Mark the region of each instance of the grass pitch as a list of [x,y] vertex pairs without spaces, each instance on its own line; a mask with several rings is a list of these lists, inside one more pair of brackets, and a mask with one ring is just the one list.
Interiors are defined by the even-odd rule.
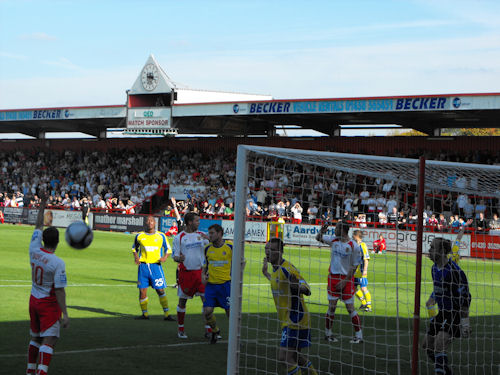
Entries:
[[[176,323],[162,321],[162,309],[152,288],[148,291],[151,320],[135,321],[133,317],[140,314],[136,284],[137,270],[130,250],[134,238],[132,234],[96,232],[92,245],[83,251],[73,250],[62,241],[56,252],[65,261],[68,276],[67,299],[70,327],[62,332],[49,374],[160,374],[181,372],[191,374],[225,374],[227,349],[226,340],[211,346],[204,337],[204,325],[201,315],[202,304],[199,298],[188,302],[186,320],[186,332],[190,338],[182,341],[176,337]],[[393,374],[409,372],[414,291],[415,257],[406,255],[372,255],[369,268],[369,288],[372,293],[374,312],[361,314],[366,343],[355,346],[348,343],[353,331],[343,304],[338,305],[334,329],[340,336],[340,343],[328,344],[322,340],[326,305],[326,281],[329,258],[328,249],[287,247],[284,256],[297,266],[314,291],[307,301],[312,316],[313,344],[307,353],[321,374]],[[0,374],[24,373],[26,364],[26,351],[29,340],[29,322],[28,305],[31,283],[28,248],[33,227],[24,226],[0,225],[1,255],[0,291],[2,306],[0,310]],[[469,279],[473,301],[471,308],[472,338],[453,342],[451,363],[457,374],[499,374],[500,360],[496,353],[500,340],[499,294],[500,276],[500,262],[462,259],[461,264]],[[245,251],[247,265],[244,276],[241,356],[242,374],[266,374],[283,373],[276,359],[280,333],[268,282],[261,274],[261,263],[264,253],[262,244],[247,244]],[[422,305],[431,293],[430,261],[424,258],[422,280]],[[175,263],[169,258],[164,266],[168,285],[175,284]],[[168,287],[167,292],[170,308],[174,316],[177,303],[176,289]],[[216,309],[218,322],[227,339],[227,319],[221,310]],[[424,353],[420,351],[420,370],[422,374],[432,374]],[[426,312],[422,310],[421,334],[425,332]]]

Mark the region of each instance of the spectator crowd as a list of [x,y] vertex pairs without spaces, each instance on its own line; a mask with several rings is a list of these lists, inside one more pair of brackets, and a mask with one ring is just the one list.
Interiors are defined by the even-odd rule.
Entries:
[[[197,151],[173,152],[162,148],[136,150],[80,151],[49,152],[37,150],[0,153],[0,206],[13,207],[34,207],[40,202],[37,194],[41,188],[50,192],[49,206],[78,211],[86,204],[92,209],[126,213],[140,212],[142,206],[158,193],[167,194],[172,185],[181,185],[189,188],[175,203],[180,213],[197,212],[203,216],[232,218],[235,195],[235,153],[218,150],[212,154],[203,154]],[[268,168],[263,160],[256,160],[255,164],[250,166],[246,206],[247,216],[254,220],[282,220],[297,223],[315,223],[345,219],[352,221],[359,227],[386,225],[404,227],[415,225],[417,220],[415,187],[396,184],[392,179],[375,178],[341,171],[301,165],[291,161],[282,161]],[[426,193],[425,225],[439,231],[456,231],[463,226],[484,232],[490,229],[500,229],[498,214],[498,199],[494,197],[483,197],[437,190]],[[461,157],[446,154],[426,155],[428,159],[497,164],[500,159],[476,152]],[[170,204],[160,208],[162,213],[174,215],[174,208]],[[415,157],[415,155],[398,155],[393,156]]]

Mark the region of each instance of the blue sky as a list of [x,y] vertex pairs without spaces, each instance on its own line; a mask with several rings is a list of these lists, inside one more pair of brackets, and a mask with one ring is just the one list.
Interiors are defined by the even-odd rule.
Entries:
[[444,93],[500,92],[500,1],[280,1],[86,1],[0,0],[0,109],[58,106],[107,105],[125,103],[125,90],[132,86],[149,54],[153,54],[172,80],[194,88],[270,94],[277,98],[315,98]]

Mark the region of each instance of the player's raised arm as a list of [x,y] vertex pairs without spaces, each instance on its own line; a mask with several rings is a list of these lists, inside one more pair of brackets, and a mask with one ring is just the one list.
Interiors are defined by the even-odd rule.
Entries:
[[317,235],[316,236],[316,240],[319,242],[326,243],[328,243],[324,241],[323,235],[327,232],[329,224],[327,223],[326,223],[322,225]]
[[[44,217],[45,209],[47,202],[47,198],[48,198],[46,193],[41,193],[40,196],[41,200],[37,216],[36,224],[35,225],[35,229],[39,229],[42,230],[44,225]],[[50,212],[50,221],[48,217],[46,225],[50,226],[51,224],[52,226],[52,215]]]
[[460,249],[460,243],[465,231],[465,227],[461,227],[456,237],[454,242],[453,242],[451,259],[456,263],[458,263],[460,259],[459,251]]
[[264,257],[263,260],[262,272],[265,277],[269,280],[271,280],[271,275],[268,270],[268,262],[267,257]]
[[[180,223],[182,219],[178,211],[175,197],[171,197],[171,201],[173,206],[174,214],[175,212],[177,222]],[[179,224],[178,224],[179,226],[181,225]]]

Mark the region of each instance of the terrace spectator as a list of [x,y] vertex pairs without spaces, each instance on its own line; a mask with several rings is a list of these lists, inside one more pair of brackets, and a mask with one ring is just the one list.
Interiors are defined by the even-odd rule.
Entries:
[[489,228],[492,230],[499,230],[500,228],[500,219],[497,213],[494,213],[492,218],[489,223]]
[[348,213],[352,213],[352,207],[353,199],[351,195],[350,194],[346,194],[346,198],[344,200],[344,210],[350,212]]
[[233,215],[234,210],[233,208],[233,204],[232,202],[227,205],[229,206],[226,206],[224,213],[226,215]]
[[468,199],[467,195],[462,193],[457,196],[456,204],[457,208],[457,211],[454,212],[459,214],[459,216],[463,216],[464,214],[464,208],[466,204]]
[[378,194],[378,196],[376,199],[377,204],[376,209],[378,213],[383,212],[385,209],[387,201],[385,197],[381,194]]
[[307,211],[309,223],[314,224],[317,218],[318,210],[318,209],[314,203],[308,208],[308,210]]
[[259,203],[262,205],[264,205],[266,203],[267,193],[265,189],[261,185],[261,189],[257,192],[256,197],[257,199],[257,203]]
[[479,218],[476,219],[474,224],[477,231],[477,233],[486,233],[488,226],[488,225],[485,219],[484,214],[483,212],[479,212]]
[[438,229],[438,225],[439,223],[437,219],[435,214],[432,214],[428,219],[427,225],[434,228]]
[[392,195],[391,195],[389,200],[388,200],[386,204],[387,210],[388,214],[389,213],[393,211],[393,207],[396,207],[397,210],[398,203],[394,194]]
[[476,219],[479,218],[481,212],[482,214],[483,212],[483,216],[486,215],[486,206],[484,200],[485,199],[480,199],[479,203],[475,206]]
[[401,229],[406,227],[407,222],[407,218],[405,213],[404,210],[400,210],[399,212],[398,219],[398,227]]
[[364,184],[363,189],[359,194],[359,196],[361,200],[361,204],[360,211],[364,213],[368,212],[367,211],[368,199],[370,197],[370,193],[366,185],[365,186]]
[[466,219],[470,219],[474,217],[474,206],[471,202],[471,200],[469,197],[463,208],[464,216]]
[[299,202],[296,202],[294,206],[291,209],[292,215],[293,213],[293,218],[292,223],[295,224],[301,224],[302,220],[302,215],[303,209],[300,204]]
[[285,203],[281,200],[277,203],[276,208],[276,210],[279,217],[283,217],[286,216],[286,208]]
[[324,222],[331,222],[333,219],[333,215],[332,210],[329,206],[327,209],[327,210],[322,213],[321,218]]
[[387,214],[386,216],[385,212],[379,212],[378,215],[378,222],[381,224],[386,224],[388,223]]
[[398,223],[398,221],[399,215],[396,207],[392,207],[392,211],[391,212],[387,214],[387,219],[388,223],[395,225],[399,224]]
[[444,214],[440,214],[439,217],[437,227],[438,231],[442,231],[440,232],[446,231],[448,225],[447,224],[446,218],[445,218]]
[[394,183],[394,181],[385,181],[387,182],[383,185],[382,190],[384,193],[388,193],[392,190]]

